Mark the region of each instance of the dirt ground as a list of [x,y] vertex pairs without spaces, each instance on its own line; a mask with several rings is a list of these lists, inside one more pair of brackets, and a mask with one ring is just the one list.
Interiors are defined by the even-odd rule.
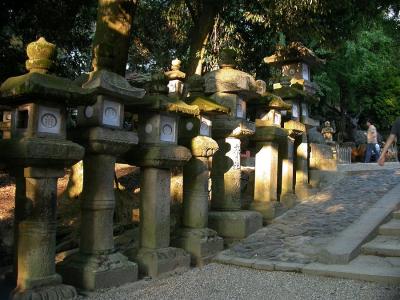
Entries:
[[[0,171],[0,267],[12,264],[13,225],[14,217],[15,180],[4,171]],[[119,189],[116,189],[116,196],[118,200],[116,212],[118,213],[117,219],[121,219],[132,218],[132,209],[138,207],[138,197],[137,196],[139,184],[139,169],[126,165],[116,165],[116,173],[119,184]],[[67,227],[75,222],[79,217],[79,202],[74,199],[67,199],[61,197],[67,186],[69,177],[67,169],[66,175],[58,180],[57,188],[58,202],[58,221],[59,223],[57,239],[57,252],[64,251],[77,246],[76,242],[68,241],[71,229]],[[72,238],[76,240],[79,234],[72,235]],[[132,193],[135,197],[131,197]],[[71,226],[73,228],[78,226]]]

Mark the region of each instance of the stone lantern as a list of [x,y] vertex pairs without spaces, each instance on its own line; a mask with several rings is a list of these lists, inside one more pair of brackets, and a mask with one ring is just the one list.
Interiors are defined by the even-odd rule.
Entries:
[[186,74],[180,70],[181,65],[181,61],[178,59],[174,59],[172,62],[170,71],[165,72],[165,74],[169,81],[168,86],[168,95],[171,97],[181,97],[183,93],[184,83],[182,82],[186,79]]
[[[170,193],[171,177],[171,168],[182,167],[191,157],[190,151],[185,147],[177,145],[178,137],[179,115],[198,116],[199,112],[198,106],[191,106],[176,98],[168,97],[167,79],[164,73],[158,72],[143,80],[150,84],[150,93],[144,98],[145,104],[139,111],[134,106],[131,111],[139,114],[138,127],[140,144],[132,148],[124,157],[127,162],[141,167],[140,218],[140,248],[137,256],[131,258],[138,262],[140,274],[156,277],[164,273],[188,269],[190,265],[190,255],[182,249],[170,247],[170,207],[171,197]],[[135,84],[135,79],[131,79]]]
[[247,138],[254,133],[255,129],[254,123],[247,121],[246,110],[248,94],[256,91],[256,84],[254,79],[248,74],[235,69],[234,51],[225,49],[221,54],[220,63],[220,69],[205,74],[205,93],[219,104],[230,108],[231,115],[219,115],[213,117],[212,137],[217,141],[219,149],[214,156],[211,174],[212,184],[212,193],[211,206],[212,210],[209,214],[209,227],[217,231],[224,239],[227,244],[244,238],[262,227],[262,216],[258,212],[242,210],[241,187],[241,164],[240,160],[241,146],[241,139]]
[[83,162],[83,188],[81,196],[81,230],[79,252],[71,255],[58,264],[58,268],[63,275],[65,281],[86,290],[93,290],[118,285],[136,280],[138,275],[138,268],[136,264],[114,249],[113,230],[113,216],[115,204],[114,185],[114,177],[116,158],[129,150],[131,146],[138,143],[137,133],[123,130],[124,105],[134,106],[141,104],[145,91],[131,86],[124,77],[108,70],[108,69],[96,69],[89,74],[88,80],[81,87],[91,90],[95,104],[78,107],[77,128],[71,134],[77,142],[85,147],[86,153]]
[[[318,99],[315,95],[317,87],[311,80],[311,69],[326,62],[325,61],[317,57],[314,52],[298,42],[296,43],[292,43],[288,46],[278,48],[275,54],[264,58],[264,62],[281,70],[282,78],[281,82],[274,84],[274,93],[281,97],[287,102],[292,104],[292,119],[296,121],[301,121],[303,124],[313,126],[318,126],[314,120],[309,117],[309,104],[318,101]],[[292,88],[297,88],[297,90],[293,90]]]
[[217,253],[223,249],[223,240],[214,230],[207,228],[208,224],[208,209],[209,211],[208,198],[209,170],[212,163],[212,158],[214,154],[218,149],[218,143],[211,138],[212,124],[211,116],[216,115],[229,113],[229,109],[204,96],[204,79],[199,75],[194,75],[188,79],[187,85],[187,90],[190,96],[184,100],[189,104],[198,106],[200,110],[200,115],[191,117],[182,118],[179,127],[179,144],[190,149],[193,156],[183,168],[183,227],[180,231],[176,244],[191,254],[192,264],[198,266],[202,266],[210,262]]
[[24,75],[7,79],[0,87],[0,104],[7,104],[11,109],[3,117],[3,122],[7,123],[7,133],[0,142],[0,159],[6,164],[8,169],[16,178],[15,212],[14,223],[14,274],[17,278],[17,286],[10,296],[11,299],[71,299],[77,296],[74,287],[62,284],[62,279],[55,270],[56,217],[57,195],[57,179],[64,176],[64,169],[82,159],[85,148],[66,140],[66,105],[84,104],[88,98],[88,92],[74,85],[71,81],[49,74],[49,70],[52,66],[55,53],[55,46],[42,38],[28,45],[27,52],[29,59],[26,63],[26,68],[30,72]]
[[305,47],[300,43],[292,43],[288,47],[278,48],[275,54],[268,57],[264,58],[265,62],[273,66],[281,69],[282,76],[281,81],[275,84],[273,93],[281,97],[286,102],[292,104],[292,109],[291,114],[286,116],[284,126],[289,132],[288,147],[292,154],[289,153],[289,158],[293,157],[293,162],[295,165],[293,177],[295,181],[295,193],[302,198],[307,197],[309,185],[308,171],[310,156],[309,146],[307,134],[308,129],[319,126],[319,122],[311,118],[309,114],[310,105],[319,101],[319,98],[315,95],[317,86],[311,80],[311,69],[325,62],[319,58],[311,50]]
[[263,107],[264,111],[268,110],[268,112],[260,113],[259,118],[256,119],[256,131],[252,139],[256,144],[255,167],[254,201],[250,204],[250,209],[260,212],[263,217],[263,222],[266,223],[275,217],[275,208],[278,198],[278,190],[280,190],[278,175],[283,166],[279,162],[279,153],[280,145],[284,144],[287,138],[287,132],[281,127],[282,119],[281,112],[290,110],[291,106],[283,101],[280,97],[266,92],[265,91],[255,105]]

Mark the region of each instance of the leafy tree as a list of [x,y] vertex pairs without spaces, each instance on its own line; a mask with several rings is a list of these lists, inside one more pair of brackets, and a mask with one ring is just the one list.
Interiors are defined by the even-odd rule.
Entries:
[[[321,51],[330,58],[325,67],[314,79],[320,84],[322,99],[317,111],[323,112],[329,119],[329,116],[337,120],[341,139],[348,140],[352,139],[351,131],[348,122],[350,117],[362,118],[373,117],[380,128],[387,128],[400,112],[400,90],[398,86],[400,78],[400,71],[399,58],[395,40],[385,29],[384,23],[388,20],[373,24],[369,28],[365,28],[357,33],[354,38],[346,41],[334,52]],[[391,21],[392,26],[396,23]]]

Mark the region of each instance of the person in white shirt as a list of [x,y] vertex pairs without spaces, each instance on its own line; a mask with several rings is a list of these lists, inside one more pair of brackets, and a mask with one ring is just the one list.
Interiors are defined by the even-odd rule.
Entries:
[[378,136],[376,128],[372,123],[372,122],[369,118],[366,123],[368,127],[367,136],[367,147],[365,155],[365,163],[369,163],[371,160],[372,154],[375,154],[375,157],[377,161],[380,154],[380,148],[377,140]]

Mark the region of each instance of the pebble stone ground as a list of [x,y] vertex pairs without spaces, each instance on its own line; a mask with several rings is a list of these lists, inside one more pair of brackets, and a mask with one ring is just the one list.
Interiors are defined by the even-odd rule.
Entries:
[[270,225],[261,229],[227,251],[224,255],[245,258],[255,258],[276,261],[300,263],[304,264],[316,261],[319,250],[337,235],[355,221],[385,194],[396,185],[400,183],[400,170],[395,168],[390,170],[368,171],[353,172],[307,199],[277,219]]
[[222,265],[213,263],[201,269],[195,268],[183,274],[159,280],[142,281],[107,290],[97,292],[84,299],[97,300],[119,299],[117,300],[138,299],[144,300],[157,299],[255,299],[293,300],[300,299],[312,300],[316,299],[333,300],[374,300],[378,299],[387,300],[400,300],[400,287],[358,281],[320,277],[306,276],[302,274],[279,272],[269,272],[233,266]]

